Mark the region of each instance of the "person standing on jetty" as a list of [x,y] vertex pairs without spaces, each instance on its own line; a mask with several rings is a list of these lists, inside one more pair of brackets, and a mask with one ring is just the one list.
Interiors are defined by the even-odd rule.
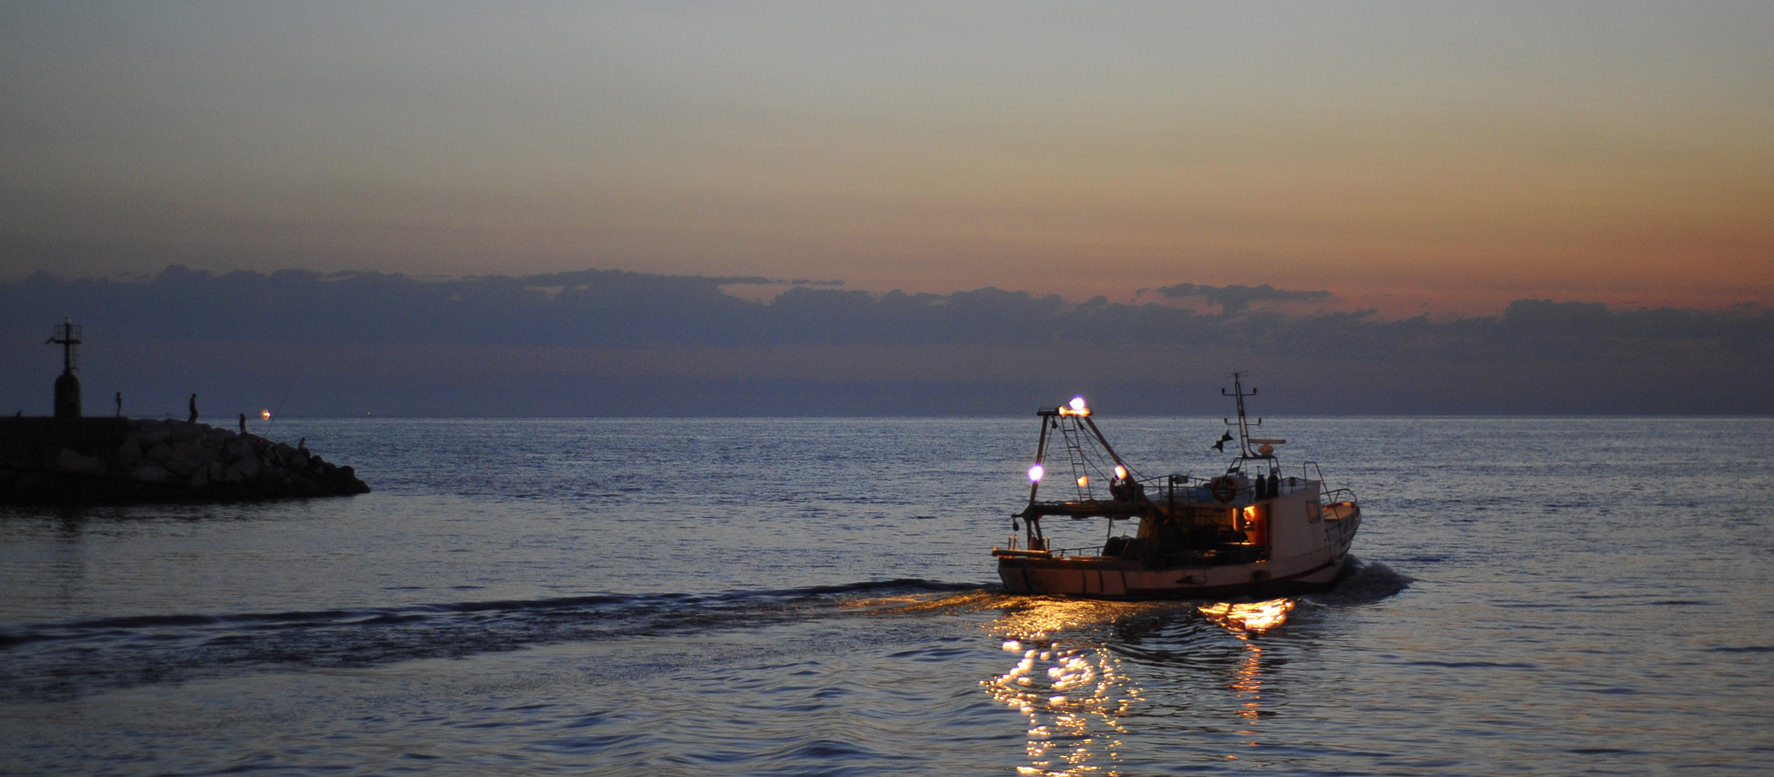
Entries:
[[238,421],[239,427],[239,433],[243,435],[246,433],[246,417],[245,413],[240,413]]
[[189,414],[188,423],[196,423],[198,418],[198,411],[196,401],[196,393],[190,395],[189,404]]

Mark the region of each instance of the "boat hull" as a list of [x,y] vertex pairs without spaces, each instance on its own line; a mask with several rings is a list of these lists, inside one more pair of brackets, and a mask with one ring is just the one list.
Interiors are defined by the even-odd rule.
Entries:
[[1347,558],[1346,554],[1295,563],[1286,571],[1265,562],[1197,567],[1153,567],[1137,562],[1105,557],[1041,557],[1036,554],[998,555],[998,573],[1008,593],[1058,595],[1110,599],[1143,600],[1175,599],[1180,600],[1268,598],[1301,594],[1332,587],[1342,573]]

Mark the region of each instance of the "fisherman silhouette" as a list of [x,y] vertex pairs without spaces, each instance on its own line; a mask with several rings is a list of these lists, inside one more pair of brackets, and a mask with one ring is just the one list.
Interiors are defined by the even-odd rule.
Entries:
[[120,418],[123,404],[123,398],[121,392],[117,391],[115,396],[116,408],[116,416]]
[[196,401],[197,394],[193,393],[190,397],[189,404],[189,414],[188,423],[196,423],[198,419],[198,411]]
[[244,435],[246,432],[246,415],[243,413],[239,413],[239,432]]

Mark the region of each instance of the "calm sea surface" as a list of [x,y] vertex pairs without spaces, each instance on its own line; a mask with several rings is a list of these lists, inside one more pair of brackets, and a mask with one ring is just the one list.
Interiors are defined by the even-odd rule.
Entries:
[[[784,775],[1217,774],[1752,774],[1774,769],[1774,418],[1268,418],[1263,434],[1288,438],[1283,463],[1317,460],[1332,483],[1354,487],[1367,515],[1354,547],[1361,568],[1333,591],[1299,600],[1284,626],[1258,635],[1211,621],[1193,604],[1106,603],[1005,596],[988,551],[1008,537],[1038,426],[1029,420],[279,420],[268,433],[354,467],[377,490],[363,497],[261,505],[79,509],[0,509],[0,774],[512,774]],[[1097,418],[1119,451],[1146,472],[1215,473],[1219,419]],[[1049,527],[1086,545],[1101,541],[1101,526],[1052,520]]]

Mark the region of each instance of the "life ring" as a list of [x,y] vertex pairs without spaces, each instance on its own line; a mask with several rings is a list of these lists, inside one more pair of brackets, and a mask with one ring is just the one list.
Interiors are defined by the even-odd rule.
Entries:
[[1236,480],[1229,476],[1221,476],[1210,482],[1210,492],[1214,499],[1221,503],[1228,503],[1235,498],[1238,487]]

